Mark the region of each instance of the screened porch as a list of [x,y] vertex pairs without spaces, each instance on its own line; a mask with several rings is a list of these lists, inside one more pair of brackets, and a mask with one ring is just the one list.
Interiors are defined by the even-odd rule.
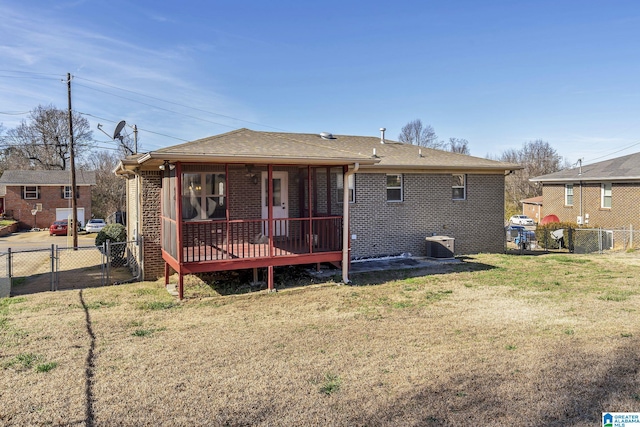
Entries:
[[[209,164],[166,163],[162,166],[161,229],[162,252],[167,276],[169,266],[178,272],[181,280],[183,274],[240,269],[328,262],[338,264],[343,260],[343,180],[346,167],[303,165]],[[273,288],[272,273],[270,269],[269,288]],[[182,299],[182,285],[178,291]]]

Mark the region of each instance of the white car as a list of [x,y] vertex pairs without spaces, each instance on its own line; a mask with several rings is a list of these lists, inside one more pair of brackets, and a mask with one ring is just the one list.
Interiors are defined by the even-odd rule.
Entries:
[[515,215],[510,218],[509,222],[512,224],[516,224],[525,226],[529,225],[533,226],[535,224],[533,219],[525,215]]
[[87,223],[85,227],[85,231],[88,233],[96,233],[106,226],[106,223],[104,219],[90,219]]

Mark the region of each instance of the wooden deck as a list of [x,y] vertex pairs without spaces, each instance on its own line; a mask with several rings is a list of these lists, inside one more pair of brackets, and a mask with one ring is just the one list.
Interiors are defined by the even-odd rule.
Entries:
[[182,223],[183,230],[182,247],[173,250],[181,250],[179,261],[176,253],[172,254],[168,245],[161,250],[164,261],[175,270],[184,274],[200,273],[217,271],[329,262],[342,262],[342,217],[322,217],[324,218],[301,219],[291,218],[274,220],[274,230],[286,230],[286,235],[272,237],[273,243],[262,232],[266,230],[267,220],[203,221]]

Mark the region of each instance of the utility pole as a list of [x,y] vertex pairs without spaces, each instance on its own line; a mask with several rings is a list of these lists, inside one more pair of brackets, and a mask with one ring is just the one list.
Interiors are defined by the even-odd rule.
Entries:
[[75,251],[78,247],[77,226],[77,210],[76,187],[75,159],[74,148],[73,122],[72,115],[71,92],[71,74],[67,73],[68,103],[68,112],[70,144],[70,164],[71,174],[72,220],[72,224],[68,224],[68,231],[70,228],[73,238],[73,247]]
[[138,132],[137,125],[134,124],[133,126],[134,138],[134,153],[132,154],[137,154],[138,152]]

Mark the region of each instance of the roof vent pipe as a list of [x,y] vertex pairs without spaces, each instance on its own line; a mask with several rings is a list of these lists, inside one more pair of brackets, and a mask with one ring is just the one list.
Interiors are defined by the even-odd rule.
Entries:
[[380,127],[381,137],[380,143],[383,144],[385,143],[385,134],[386,128],[381,128]]

